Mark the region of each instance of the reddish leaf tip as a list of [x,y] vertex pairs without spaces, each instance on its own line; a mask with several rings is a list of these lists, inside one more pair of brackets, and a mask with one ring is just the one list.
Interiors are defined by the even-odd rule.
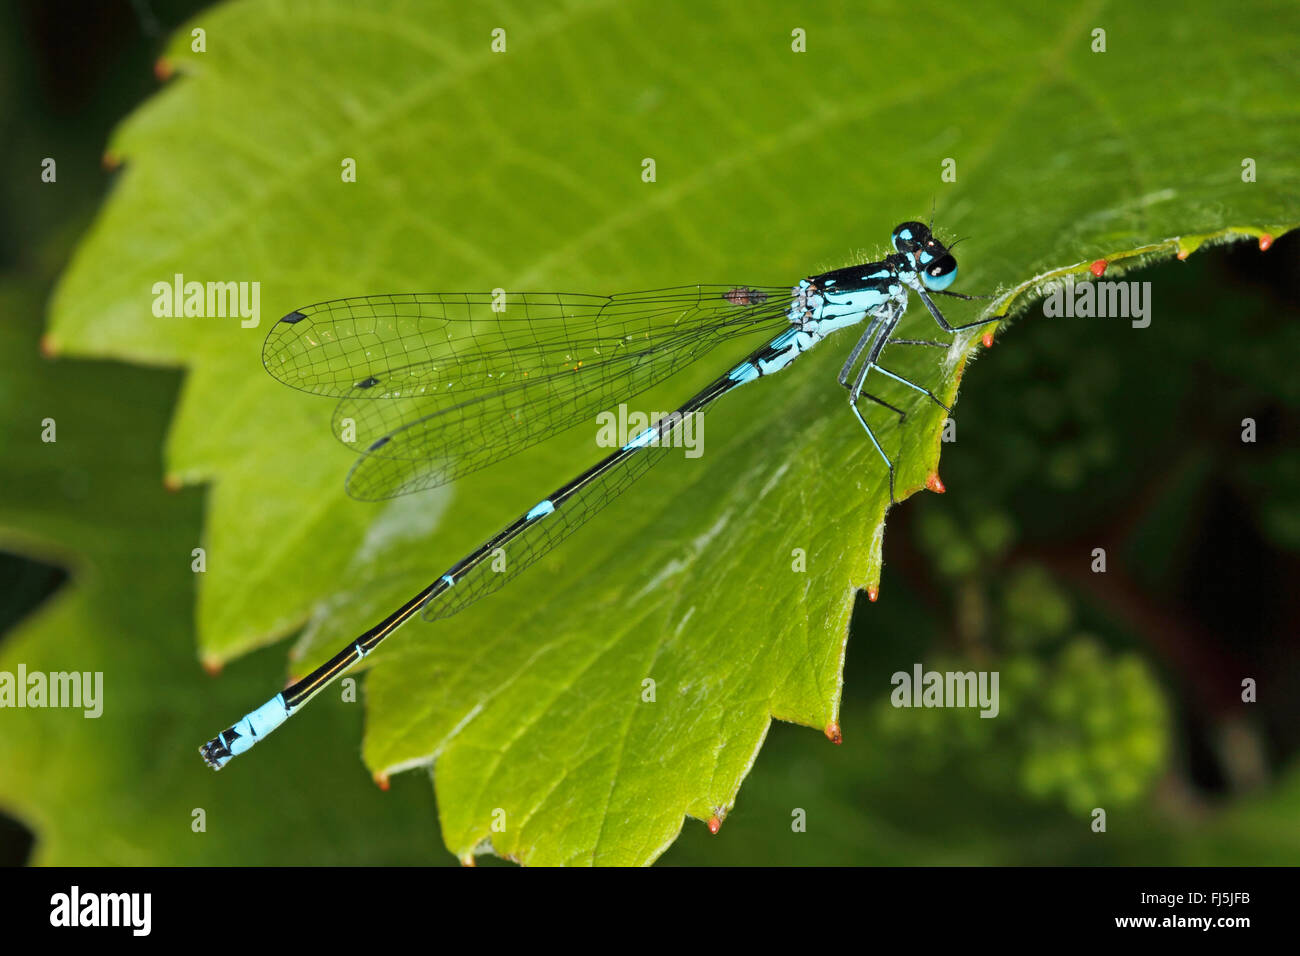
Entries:
[[1267,251],[1271,246],[1274,240],[1272,235],[1266,233],[1259,236],[1259,245],[1260,251]]
[[476,859],[472,854],[468,854],[465,856],[461,857],[460,861],[462,866],[471,868],[476,867]]
[[835,722],[831,722],[826,727],[824,732],[826,736],[833,744],[838,745],[842,744],[842,734],[840,726]]
[[707,825],[711,834],[716,835],[720,830],[722,823],[721,819],[715,814],[709,818]]
[[987,349],[992,347],[994,342],[994,336],[992,332],[985,332],[981,339],[983,347]]
[[1101,277],[1107,269],[1108,261],[1104,259],[1100,259],[1093,262],[1089,267],[1089,271],[1096,277]]
[[47,333],[41,337],[39,345],[40,352],[42,356],[48,359],[57,357],[60,350],[56,340],[53,336]]
[[1185,261],[1190,254],[1189,250],[1180,248],[1176,254],[1176,258],[1180,261]]
[[375,783],[381,791],[387,792],[390,788],[390,779],[387,773],[379,772],[374,774],[373,778]]
[[108,151],[103,154],[101,161],[104,169],[111,172],[117,169],[121,164],[121,158],[111,151]]
[[175,493],[181,490],[182,486],[182,482],[180,478],[172,473],[164,477],[163,482],[163,486],[165,490],[171,493]]
[[164,58],[160,58],[154,62],[154,72],[155,76],[160,82],[164,82],[170,79],[174,74],[174,69],[170,63]]
[[869,601],[876,602],[879,595],[879,591],[877,587],[870,587],[867,591]]
[[946,493],[946,488],[936,472],[930,474],[926,483],[926,487],[933,492],[940,494]]
[[203,658],[200,664],[209,676],[216,677],[222,672],[224,666],[222,662],[213,658]]

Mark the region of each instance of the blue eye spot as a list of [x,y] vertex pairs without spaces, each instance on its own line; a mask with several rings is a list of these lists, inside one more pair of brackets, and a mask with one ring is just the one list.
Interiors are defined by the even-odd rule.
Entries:
[[929,271],[923,272],[923,281],[927,288],[934,290],[942,290],[946,289],[954,282],[957,275],[957,269],[955,264],[951,269],[939,275],[931,275]]

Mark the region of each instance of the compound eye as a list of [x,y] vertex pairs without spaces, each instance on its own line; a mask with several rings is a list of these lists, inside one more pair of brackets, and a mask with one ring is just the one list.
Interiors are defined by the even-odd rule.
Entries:
[[957,274],[957,264],[955,258],[949,254],[944,256],[926,265],[922,273],[923,281],[927,288],[938,291],[946,289],[954,282]]
[[921,222],[910,221],[902,223],[895,228],[892,235],[892,242],[898,252],[908,252],[913,250],[932,239],[929,228]]

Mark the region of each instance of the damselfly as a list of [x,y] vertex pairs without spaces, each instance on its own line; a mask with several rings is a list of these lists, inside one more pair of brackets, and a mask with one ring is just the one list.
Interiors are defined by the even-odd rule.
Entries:
[[[290,313],[274,325],[264,345],[263,363],[275,378],[305,391],[337,398],[335,434],[347,434],[365,450],[346,479],[349,493],[364,500],[382,499],[441,485],[525,449],[651,387],[725,341],[771,329],[774,337],[682,405],[536,504],[328,661],[199,748],[206,762],[217,770],[266,736],[419,611],[426,620],[448,617],[503,586],[576,530],[663,457],[684,422],[743,384],[780,372],[835,331],[866,322],[839,375],[851,408],[888,470],[892,503],[895,468],[857,404],[864,397],[904,416],[900,409],[863,391],[871,371],[918,391],[949,411],[932,391],[885,368],[879,360],[887,344],[946,346],[950,343],[893,338],[913,291],[945,333],[954,333],[995,322],[994,318],[951,327],[928,293],[974,298],[947,291],[958,273],[955,258],[922,222],[905,222],[891,234],[895,252],[882,261],[843,268],[804,279],[796,287],[690,286],[604,297],[566,294],[416,294],[360,297],[326,302]],[[503,571],[490,558],[502,547],[510,557]]]

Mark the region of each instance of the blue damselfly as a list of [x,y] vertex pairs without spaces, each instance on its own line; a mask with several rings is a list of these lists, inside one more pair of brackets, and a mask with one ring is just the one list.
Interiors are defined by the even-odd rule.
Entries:
[[[519,452],[659,383],[728,340],[770,330],[774,337],[684,403],[543,499],[330,659],[199,748],[206,762],[217,770],[261,740],[418,612],[428,621],[452,615],[507,583],[571,534],[663,457],[682,422],[740,386],[781,371],[836,331],[866,322],[838,377],[848,390],[850,407],[889,471],[890,498],[893,502],[895,467],[858,406],[866,398],[903,416],[901,409],[863,391],[870,371],[918,391],[950,412],[934,393],[879,364],[887,344],[948,347],[949,343],[893,337],[914,291],[946,334],[984,326],[996,318],[951,327],[929,293],[975,298],[947,291],[958,273],[955,258],[922,222],[905,222],[892,231],[894,252],[881,261],[842,268],[801,280],[795,287],[689,286],[610,296],[555,294],[421,294],[370,296],[325,302],[290,313],[273,325],[263,349],[263,363],[275,378],[302,390],[339,399],[334,418],[336,435],[347,429],[364,451],[347,477],[348,493],[372,501],[438,486]],[[509,548],[507,570],[496,570],[490,558],[499,548]]]

